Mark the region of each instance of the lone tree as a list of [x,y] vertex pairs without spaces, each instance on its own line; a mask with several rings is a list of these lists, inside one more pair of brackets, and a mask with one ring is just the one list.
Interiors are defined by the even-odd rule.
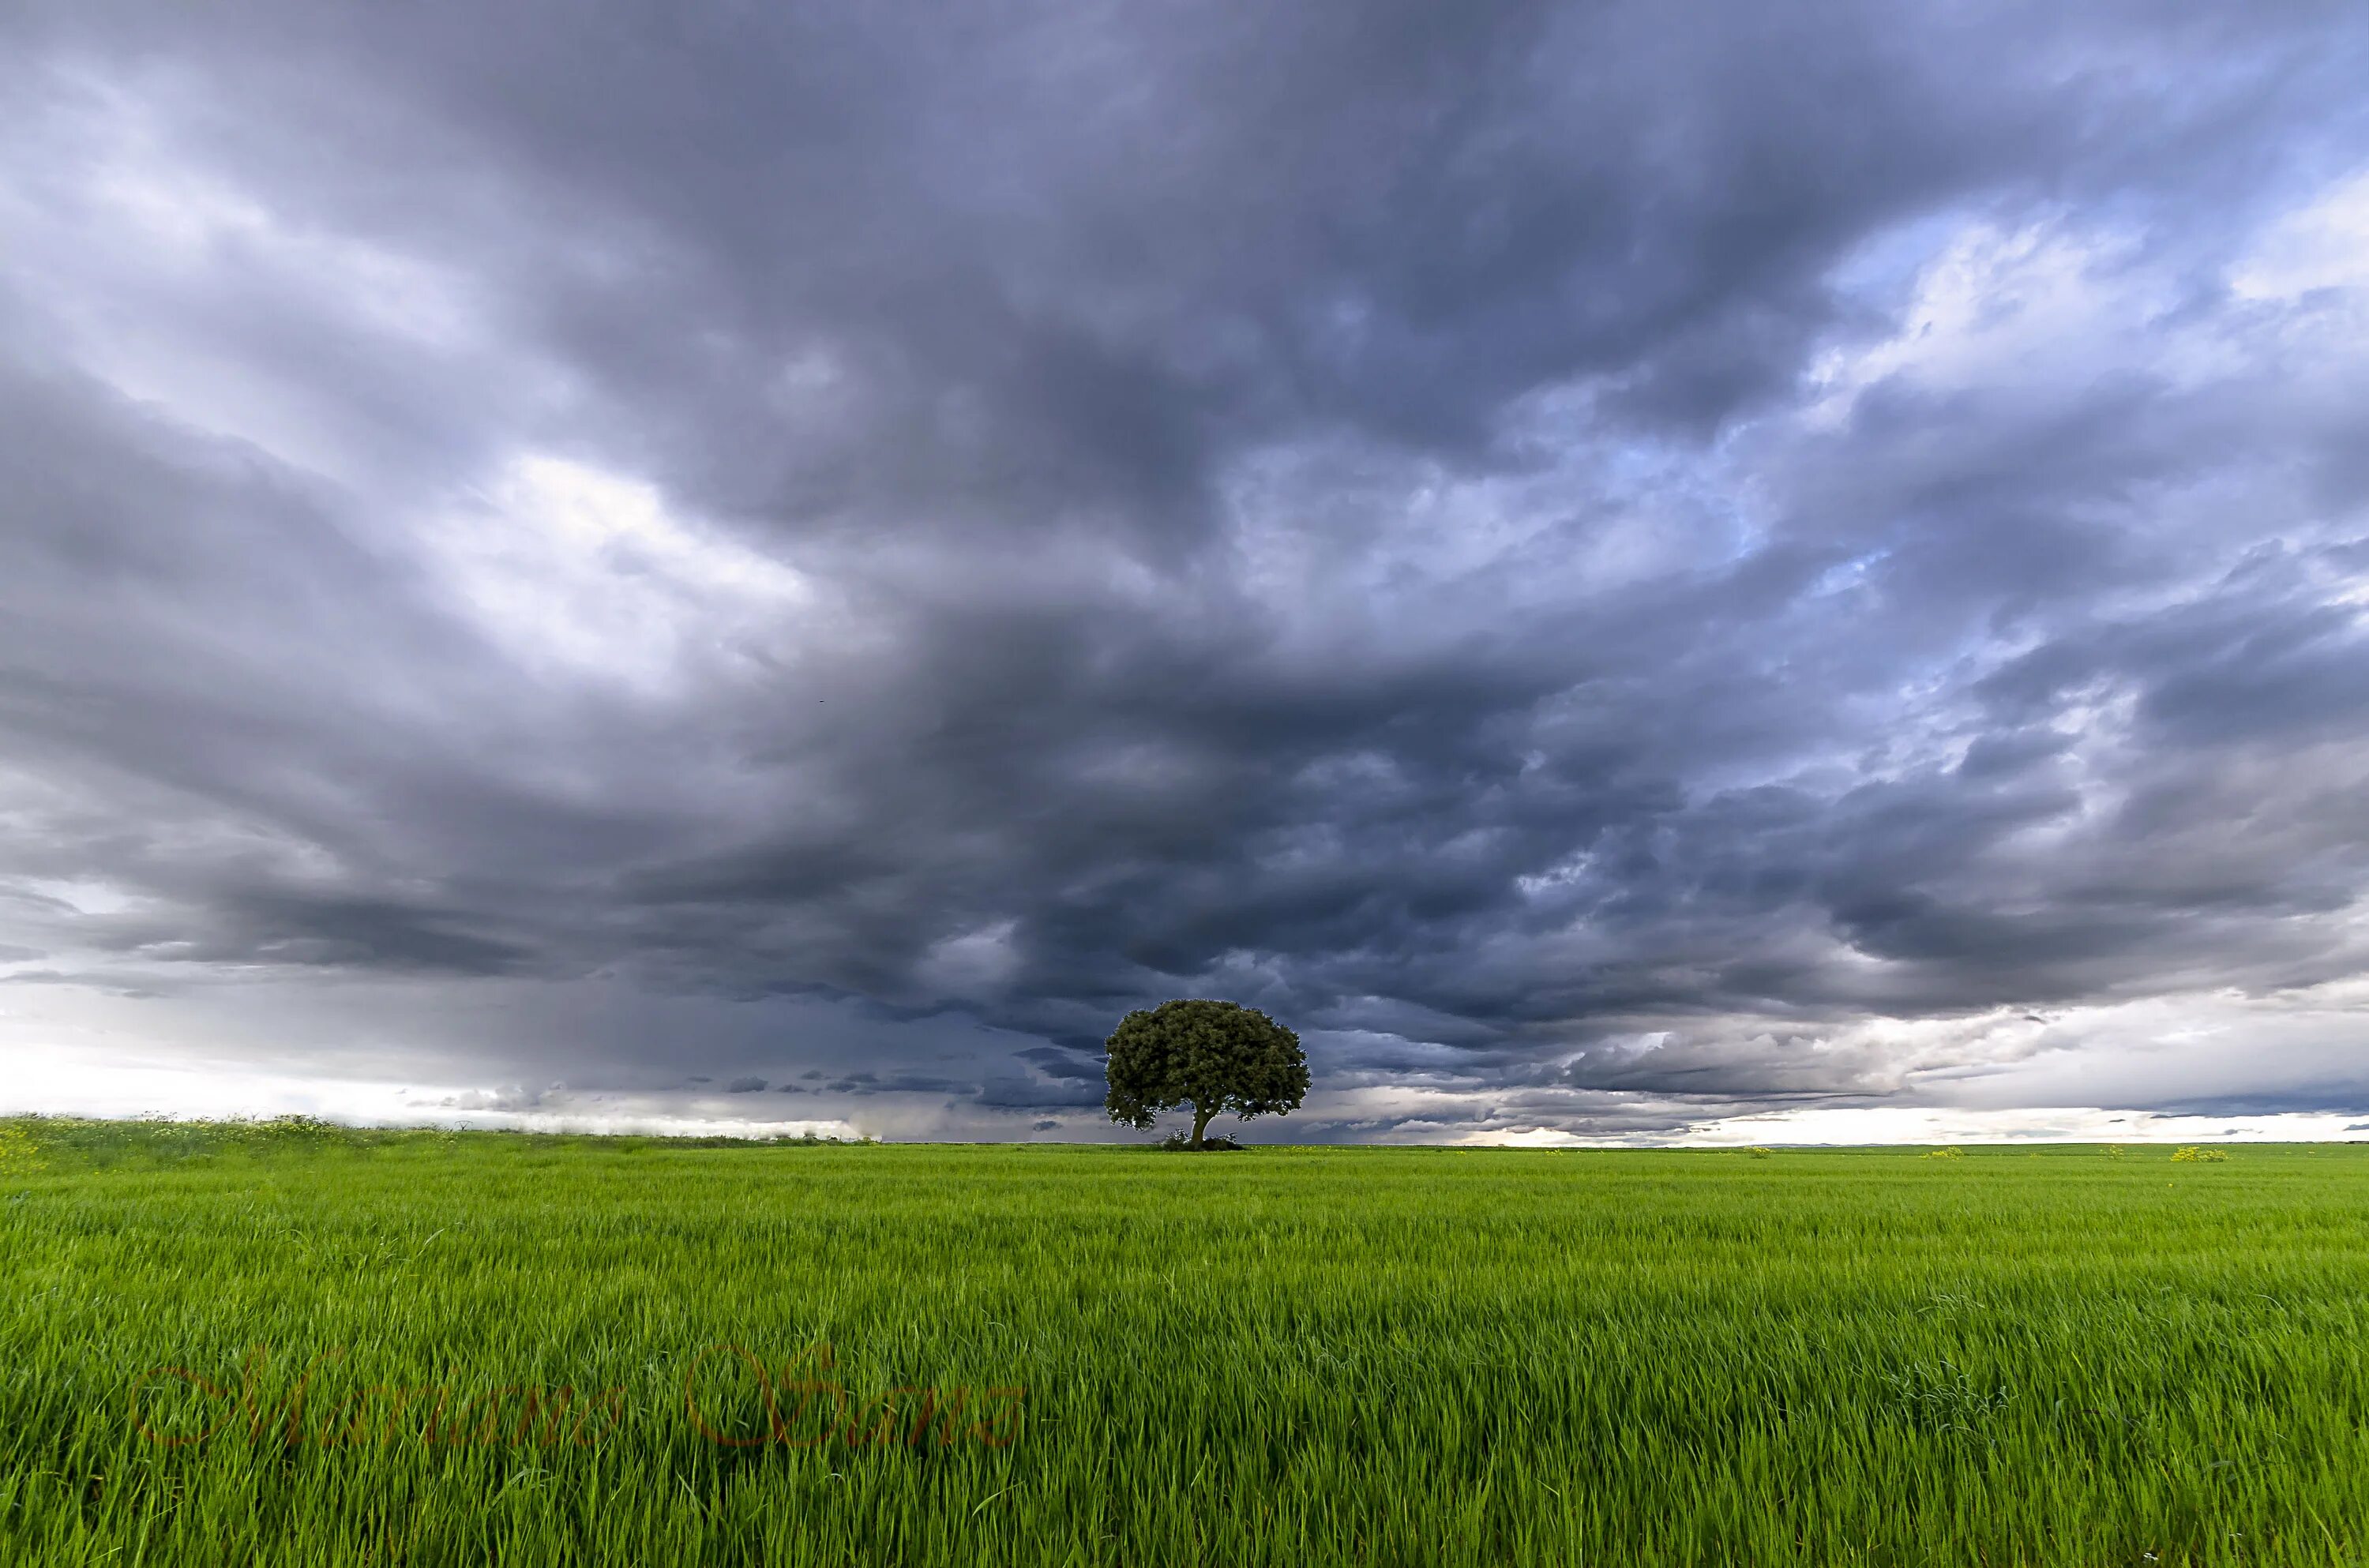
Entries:
[[1194,1110],[1192,1146],[1202,1146],[1209,1119],[1220,1111],[1233,1111],[1244,1118],[1288,1113],[1300,1105],[1310,1079],[1298,1036],[1257,1010],[1215,1000],[1178,1000],[1127,1014],[1106,1042],[1108,1091],[1105,1106],[1113,1120],[1142,1129],[1152,1127],[1160,1112],[1185,1104]]

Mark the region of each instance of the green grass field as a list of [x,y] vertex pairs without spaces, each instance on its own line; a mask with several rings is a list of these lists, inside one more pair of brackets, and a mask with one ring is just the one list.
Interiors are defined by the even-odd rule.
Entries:
[[1087,1147],[688,1146],[658,1140],[17,1121],[0,1125],[0,1550],[24,1562],[1077,1563],[1918,1562],[1987,1563],[2360,1562],[2369,1549],[2369,1148],[2239,1146],[2223,1162],[2174,1162],[2165,1148],[1737,1153],[1269,1149],[1219,1156]]

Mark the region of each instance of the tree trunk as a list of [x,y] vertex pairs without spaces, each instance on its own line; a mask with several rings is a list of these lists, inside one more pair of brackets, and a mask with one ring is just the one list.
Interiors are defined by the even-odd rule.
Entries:
[[1204,1142],[1207,1125],[1215,1114],[1216,1106],[1195,1105],[1195,1119],[1192,1136],[1192,1144],[1196,1147]]

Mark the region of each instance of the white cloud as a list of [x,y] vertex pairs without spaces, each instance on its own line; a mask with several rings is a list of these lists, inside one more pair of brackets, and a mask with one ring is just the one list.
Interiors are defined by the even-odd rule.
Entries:
[[2185,1143],[2207,1141],[2310,1141],[2344,1139],[2354,1116],[2333,1113],[2229,1116],[2170,1116],[2087,1107],[2032,1107],[1994,1111],[1918,1105],[1786,1110],[1716,1120],[1690,1129],[1675,1141],[1681,1146],[1952,1144],[2081,1142],[2086,1143]]
[[36,1114],[117,1118],[228,1119],[302,1115],[357,1126],[427,1126],[610,1134],[858,1138],[856,1123],[841,1117],[769,1117],[735,1115],[691,1097],[651,1094],[571,1094],[557,1086],[543,1091],[400,1082],[263,1069],[248,1063],[126,1054],[116,1048],[21,1044],[10,1047],[10,1070],[0,1082],[0,1115]]
[[[1927,390],[2020,383],[2080,388],[2103,363],[2124,367],[2160,356],[2168,340],[2153,336],[2156,322],[2179,299],[2173,280],[2145,265],[2134,236],[2059,218],[2006,228],[1986,218],[1969,217],[1950,230],[1917,270],[1893,334],[1870,343],[1841,344],[1826,350],[1808,369],[1802,422],[1812,429],[1833,429],[1847,420],[1862,395],[1893,377]],[[1922,222],[1905,231],[1932,244],[1933,224]],[[1847,280],[1853,269],[1846,262],[1837,280]]]
[[816,630],[820,600],[807,578],[790,566],[674,512],[653,485],[588,464],[540,452],[514,457],[474,505],[443,517],[425,532],[432,560],[485,631],[531,671],[612,682],[647,696],[672,692],[700,666],[791,655],[799,637]]
[[2230,270],[2231,289],[2247,299],[2288,301],[2321,290],[2369,290],[2369,169],[2326,188],[2308,203],[2291,212],[2268,226]]

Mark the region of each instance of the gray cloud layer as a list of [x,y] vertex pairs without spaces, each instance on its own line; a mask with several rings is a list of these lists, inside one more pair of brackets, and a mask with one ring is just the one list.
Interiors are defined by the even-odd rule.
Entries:
[[[509,1040],[420,1007],[407,1049],[600,1083],[703,1076],[742,1097],[909,1095],[990,1127],[1090,1104],[1093,1046],[1126,1008],[1174,993],[1239,996],[1309,1029],[1344,1100],[1335,1127],[1674,1125],[1690,1116],[1922,1093],[2107,1046],[2080,1020],[2195,998],[2316,1017],[2369,968],[2369,514],[2358,410],[2369,405],[2369,25],[2355,6],[1402,6],[1358,4],[1234,14],[1216,6],[607,7],[30,6],[0,25],[0,955],[25,988],[143,995],[158,1041],[199,990],[615,986],[768,1019],[651,1039],[546,1009]],[[2369,1078],[2317,1036],[2296,1082],[2240,1040],[2201,1082],[2089,1083],[2089,1104],[2369,1104]],[[360,1047],[311,1032],[325,1070]]]

